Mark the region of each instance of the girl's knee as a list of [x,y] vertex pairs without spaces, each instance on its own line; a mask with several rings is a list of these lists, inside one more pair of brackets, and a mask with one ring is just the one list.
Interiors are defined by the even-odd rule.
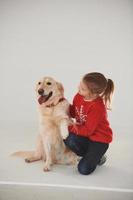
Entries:
[[64,142],[66,145],[67,146],[71,149],[72,148],[76,146],[76,141],[74,136],[73,135],[69,135],[64,141]]
[[66,140],[64,142],[69,149],[70,149],[79,156],[81,156],[80,148],[78,144],[77,145],[77,141],[73,138],[68,136],[68,138],[66,138]]
[[94,165],[92,165],[85,160],[83,159],[85,158],[82,158],[79,163],[78,166],[78,170],[80,174],[87,175],[91,174],[96,168],[96,166]]
[[64,141],[64,142],[66,145],[66,146],[70,148],[73,147],[75,142],[68,136]]

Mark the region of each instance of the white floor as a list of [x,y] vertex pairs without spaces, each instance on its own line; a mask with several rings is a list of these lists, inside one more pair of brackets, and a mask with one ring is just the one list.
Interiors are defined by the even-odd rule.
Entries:
[[25,163],[23,159],[10,157],[10,154],[16,151],[21,150],[33,150],[35,145],[35,141],[37,134],[37,123],[33,124],[29,123],[17,122],[10,122],[5,123],[1,122],[0,127],[0,196],[0,200],[41,200],[43,199],[48,200],[64,199],[82,200],[80,199],[89,200],[102,200],[106,199],[111,200],[133,200],[133,169],[132,143],[133,135],[130,139],[130,132],[115,131],[115,135],[114,142],[110,146],[110,148],[107,153],[108,159],[105,165],[97,168],[95,172],[88,176],[84,176],[79,174],[75,166],[63,166],[55,165],[51,172],[43,172],[43,162],[37,162],[30,164]]

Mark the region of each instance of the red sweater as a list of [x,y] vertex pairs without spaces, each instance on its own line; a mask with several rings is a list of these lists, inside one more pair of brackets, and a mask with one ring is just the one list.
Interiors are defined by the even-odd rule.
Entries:
[[109,125],[109,123],[107,119],[107,112],[105,106],[101,97],[96,98],[95,100],[91,101],[84,100],[83,96],[79,95],[81,94],[76,94],[73,101],[73,105],[70,106],[70,113],[71,117],[75,118],[78,125],[75,125],[69,126],[69,132],[71,132],[75,134],[89,138],[90,140],[105,143],[110,143],[112,140],[112,131]]

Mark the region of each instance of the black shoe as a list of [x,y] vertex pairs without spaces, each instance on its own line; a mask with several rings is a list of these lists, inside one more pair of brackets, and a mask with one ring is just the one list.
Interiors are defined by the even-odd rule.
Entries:
[[102,157],[99,162],[98,164],[99,166],[103,165],[106,161],[107,160],[107,156],[105,155],[103,156]]

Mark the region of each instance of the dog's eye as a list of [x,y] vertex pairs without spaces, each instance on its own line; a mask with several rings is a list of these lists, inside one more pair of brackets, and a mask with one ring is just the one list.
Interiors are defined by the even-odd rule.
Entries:
[[48,82],[45,84],[50,85],[51,85],[51,82]]
[[38,82],[38,85],[42,84],[40,83],[42,82]]

